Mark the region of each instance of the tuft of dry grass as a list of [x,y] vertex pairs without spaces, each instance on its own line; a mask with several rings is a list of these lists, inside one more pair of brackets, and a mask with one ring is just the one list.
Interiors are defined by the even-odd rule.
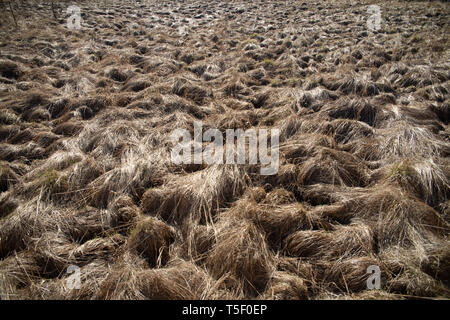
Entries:
[[150,266],[160,266],[166,264],[169,256],[169,246],[175,239],[175,231],[169,226],[162,221],[152,217],[148,217],[139,221],[138,220],[136,227],[132,230],[128,239],[128,246],[131,251],[146,259]]
[[214,165],[206,169],[195,172],[180,179],[169,183],[161,190],[150,190],[144,200],[146,200],[144,210],[151,210],[153,208],[158,208],[156,214],[165,220],[178,222],[185,221],[201,222],[203,223],[213,221],[213,217],[219,208],[232,201],[241,194],[247,180],[245,172],[236,165]]
[[266,291],[263,296],[263,298],[273,300],[307,300],[309,296],[308,295],[308,288],[303,279],[297,276],[291,274],[287,272],[277,271],[273,273],[273,274],[268,284]]
[[327,260],[365,255],[374,251],[375,242],[374,236],[370,228],[363,224],[354,223],[349,225],[337,226],[332,230],[327,230],[325,225],[322,230],[303,230],[292,233],[285,241],[284,249],[289,255],[299,257],[306,257],[319,258]]
[[271,274],[274,270],[274,258],[267,245],[265,238],[252,222],[245,220],[240,220],[225,218],[219,221],[217,228],[216,241],[211,250],[206,260],[206,266],[213,276],[217,279],[223,278],[225,285],[231,290],[237,290],[237,293],[247,296],[254,296],[263,292],[270,278]]

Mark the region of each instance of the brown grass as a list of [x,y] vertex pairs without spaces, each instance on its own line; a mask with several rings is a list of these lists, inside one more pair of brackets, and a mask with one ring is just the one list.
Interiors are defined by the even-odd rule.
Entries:
[[[201,5],[195,0],[174,3],[126,0],[109,3],[110,15],[104,15],[89,2],[81,2],[83,30],[70,30],[53,17],[51,6],[38,7],[29,1],[14,5],[15,23],[8,9],[0,14],[0,299],[378,299],[449,298],[450,250],[448,243],[450,226],[449,115],[450,87],[448,27],[450,8],[441,2],[380,3],[384,23],[378,32],[367,31],[362,17],[372,1],[342,2],[304,0],[305,4],[286,5],[270,0],[258,3],[213,1]],[[171,159],[173,129],[186,129],[193,135],[195,121],[202,121],[204,133],[207,129],[280,129],[279,171],[271,176],[260,175],[261,164],[174,164]],[[367,267],[375,265],[381,269],[381,290],[367,290]],[[68,288],[70,265],[80,267],[81,288]],[[205,11],[203,18],[191,19],[193,7]]]

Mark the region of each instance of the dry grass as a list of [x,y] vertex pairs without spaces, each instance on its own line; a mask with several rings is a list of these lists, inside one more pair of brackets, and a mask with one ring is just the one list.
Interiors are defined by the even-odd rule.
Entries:
[[151,267],[165,265],[169,255],[169,247],[175,238],[175,231],[163,222],[151,217],[150,217],[138,222],[136,228],[132,230],[128,240],[129,249],[142,257],[145,257]]
[[254,296],[263,292],[267,284],[274,269],[274,262],[273,253],[269,250],[264,237],[251,221],[224,218],[218,222],[217,229],[216,242],[213,246],[206,260],[207,269],[211,272],[212,276],[219,280],[222,276],[226,286],[239,296]]
[[[94,3],[78,1],[83,16],[82,30],[71,30],[54,18],[51,6],[37,6],[34,1],[16,2],[14,21],[8,10],[0,13],[0,298],[4,299],[376,299],[449,298],[450,248],[448,244],[450,225],[449,115],[450,83],[448,28],[450,9],[446,3],[380,3],[384,23],[378,32],[367,31],[364,13],[371,1],[311,1],[281,3],[277,1],[252,2],[196,1],[123,1],[109,2],[110,15],[101,14],[102,6],[93,10]],[[212,164],[176,164],[171,161],[171,131],[185,128],[192,134],[194,121],[202,121],[204,133],[207,129],[280,129],[279,171],[273,176],[260,176],[260,165]],[[381,290],[367,290],[367,267],[375,265],[381,269]],[[79,290],[68,287],[70,265],[80,266],[81,284]],[[191,19],[193,9],[209,13],[198,19]]]

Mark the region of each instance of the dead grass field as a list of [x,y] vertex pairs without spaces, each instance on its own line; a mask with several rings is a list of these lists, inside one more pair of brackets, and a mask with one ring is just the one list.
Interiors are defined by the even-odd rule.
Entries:
[[[393,1],[166,1],[72,1],[81,8],[82,30],[69,30],[66,25],[68,1],[57,1],[53,13],[48,1],[14,1],[14,20],[6,1],[0,15],[0,293],[2,299],[405,299],[417,297],[450,298],[450,201],[450,53],[449,38],[450,4],[441,2]],[[280,167],[277,175],[259,175],[259,165],[177,165],[172,163],[170,134],[174,128],[190,128],[199,120],[210,129],[280,128]],[[373,32],[366,27],[368,4],[381,6],[382,28]],[[367,266],[378,265],[381,271],[381,290],[367,290]],[[73,290],[67,287],[69,265],[81,267],[81,287]]]

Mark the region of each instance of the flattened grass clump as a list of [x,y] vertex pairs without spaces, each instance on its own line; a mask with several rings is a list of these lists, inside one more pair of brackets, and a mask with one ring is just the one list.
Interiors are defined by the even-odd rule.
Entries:
[[133,201],[131,197],[127,195],[121,195],[116,198],[108,207],[108,209],[111,213],[111,223],[115,231],[124,233],[125,234],[131,229],[136,220],[140,217],[141,213],[137,205]]
[[410,196],[400,189],[384,185],[374,189],[369,193],[364,193],[354,198],[346,204],[346,208],[351,212],[353,216],[364,220],[374,231],[379,249],[390,247],[392,245],[399,245],[407,248],[411,247],[422,248],[427,241],[435,242],[436,238],[443,235],[448,227],[446,223],[440,215],[431,207],[415,198]]
[[193,101],[197,104],[201,105],[204,104],[206,98],[212,96],[212,92],[208,93],[204,88],[194,85],[190,83],[186,80],[180,77],[174,84],[172,88],[172,93],[173,93],[181,97],[183,97]]
[[180,299],[184,300],[221,299],[229,299],[231,295],[203,269],[190,262],[179,260],[172,262],[168,268],[160,269],[147,270],[138,275],[142,278],[142,293],[148,299],[163,300],[176,300]]
[[124,82],[128,79],[128,75],[125,73],[121,71],[116,68],[114,68],[109,71],[108,75],[112,80],[120,82]]
[[2,294],[2,299],[18,299],[21,297],[18,293],[38,279],[39,275],[39,269],[35,258],[31,252],[24,251],[18,254],[11,255],[0,261],[0,291]]
[[328,112],[330,116],[335,119],[339,118],[346,119],[352,119],[364,122],[371,126],[374,126],[377,116],[378,111],[376,107],[372,105],[368,102],[363,100],[348,100],[340,101],[339,105],[335,107],[330,109]]
[[117,265],[102,283],[95,297],[99,299],[135,299],[142,300],[146,299],[159,300],[178,300],[213,299],[229,299],[230,295],[227,291],[220,288],[220,283],[218,283],[202,269],[192,263],[181,260],[177,260],[165,268],[153,269],[146,269],[138,258],[125,253],[125,257],[120,260]]
[[63,123],[62,123],[57,126],[53,129],[53,133],[70,137],[75,136],[81,132],[83,128],[83,123],[75,121],[68,121]]
[[435,163],[432,159],[414,162],[406,160],[395,163],[391,166],[384,167],[385,171],[384,177],[390,182],[396,184],[409,193],[414,194],[425,202],[434,207],[438,205],[440,202],[444,202],[448,199],[450,190],[449,174],[443,166]]
[[338,258],[361,256],[373,253],[375,244],[374,237],[372,230],[363,224],[351,224],[347,226],[338,226],[333,228],[333,230],[304,230],[293,233],[285,239],[285,249],[288,254],[292,256],[301,257],[320,258],[326,260],[332,260]]
[[358,159],[349,153],[334,150],[326,148],[322,148],[315,157],[309,159],[301,166],[298,178],[298,183],[308,185],[320,183],[331,184],[345,186],[364,186],[368,183],[367,167]]
[[276,300],[305,300],[309,299],[308,288],[303,279],[297,276],[287,272],[279,271],[275,271],[272,276],[269,282],[266,290],[263,296],[261,296],[265,299]]
[[420,158],[427,159],[446,154],[448,153],[448,145],[436,137],[434,133],[427,129],[421,126],[411,126],[405,120],[391,122],[388,128],[380,130],[380,142],[379,150],[385,159],[391,159]]
[[41,199],[49,200],[57,202],[63,201],[67,198],[69,189],[70,188],[68,176],[64,173],[53,169],[49,169],[42,171],[36,179],[30,182],[23,184],[20,191],[23,195],[26,195],[30,197],[40,196]]
[[[279,1],[265,0],[262,7],[243,1],[236,10],[220,1],[210,1],[206,6],[186,0],[163,10],[156,1],[146,1],[137,6],[129,0],[127,4],[111,5],[108,16],[94,9],[83,20],[92,33],[70,32],[70,41],[65,41],[64,28],[53,28],[49,38],[45,11],[28,8],[38,18],[27,22],[33,31],[24,39],[0,26],[2,56],[0,64],[0,298],[39,299],[372,299],[449,298],[450,264],[448,237],[450,228],[449,113],[450,78],[446,38],[433,35],[446,29],[449,12],[435,2],[426,7],[413,2],[401,9],[394,1],[382,11],[390,25],[377,34],[361,30],[360,11],[349,10],[340,2],[325,6],[316,0],[296,6],[279,6]],[[217,129],[225,136],[227,129],[256,129],[280,130],[278,171],[272,175],[260,174],[262,153],[255,164],[225,164],[172,162],[174,129],[187,129],[193,138],[194,123],[202,120],[204,130]],[[381,268],[381,290],[367,290],[368,266]],[[81,288],[68,289],[70,265],[80,266]],[[160,33],[154,37],[138,26],[150,24]],[[297,35],[298,22],[309,32]],[[192,143],[206,151],[207,141]],[[297,19],[307,10],[307,19]]]
[[86,198],[86,186],[92,181],[104,173],[104,170],[93,157],[88,156],[81,161],[74,164],[69,176],[69,183],[72,194],[77,194],[81,197]]
[[165,193],[164,190],[156,188],[149,188],[142,196],[141,202],[141,206],[143,213],[152,214],[156,214],[163,202],[164,197]]
[[271,247],[275,249],[280,249],[284,238],[291,233],[299,229],[312,229],[317,222],[315,216],[310,214],[300,203],[293,203],[277,205],[273,203],[267,203],[267,195],[266,198],[262,203],[258,204],[246,198],[239,200],[235,206],[223,213],[221,217],[226,217],[237,220],[246,219],[251,221],[262,231]]
[[259,230],[255,227],[253,223],[246,220],[228,219],[224,219],[219,222],[216,240],[216,242],[206,260],[206,266],[213,276],[217,279],[223,278],[227,287],[232,290],[241,290],[247,296],[254,296],[264,291],[267,284],[274,269],[274,258],[267,245],[264,237]]
[[408,296],[420,296],[424,297],[435,296],[444,296],[448,295],[448,279],[440,273],[436,273],[435,265],[438,261],[442,264],[440,268],[447,268],[446,257],[446,252],[448,252],[448,245],[443,243],[438,243],[438,246],[429,248],[424,252],[414,249],[409,249],[398,246],[393,246],[381,252],[380,257],[384,262],[386,278],[385,285],[390,292]]
[[[329,291],[347,294],[351,292],[360,292],[367,289],[367,280],[370,275],[367,271],[369,266],[380,266],[379,260],[372,256],[364,256],[360,257],[354,257],[346,259],[340,259],[332,263],[326,262],[317,265],[323,270],[320,273],[319,277],[321,284],[325,286]],[[384,274],[383,269],[380,274]],[[380,280],[383,282],[384,278]]]
[[1,60],[0,63],[0,72],[1,76],[10,79],[15,79],[17,80],[23,73],[23,71],[21,67],[16,63],[12,61],[5,60]]
[[10,109],[2,108],[1,111],[2,111],[0,114],[0,123],[4,125],[10,125],[16,123],[18,120],[19,122],[19,117],[11,110]]
[[152,217],[148,217],[138,221],[136,227],[131,232],[128,241],[128,248],[140,256],[145,258],[151,267],[166,265],[169,255],[169,246],[175,239],[175,231],[164,222]]
[[[247,177],[244,171],[236,165],[215,165],[205,169],[185,176],[177,181],[166,184],[164,188],[152,191],[146,199],[146,208],[153,210],[157,208],[157,215],[161,217],[166,221],[180,223],[183,221],[187,221],[204,223],[213,221],[213,217],[219,208],[230,202],[240,195],[245,187],[247,182]],[[164,195],[163,199],[160,195]]]
[[38,239],[34,241],[32,245],[36,248],[35,256],[40,267],[40,273],[48,277],[55,277],[66,272],[67,268],[71,265],[83,266],[97,259],[107,260],[112,258],[116,250],[124,241],[122,237],[98,238],[89,240],[80,245],[71,241],[63,236],[52,232],[46,232]]
[[434,105],[434,104],[430,106],[430,108],[433,112],[437,113],[436,114],[439,118],[444,124],[448,125],[448,124],[450,120],[450,101],[446,100],[446,101],[440,104]]

